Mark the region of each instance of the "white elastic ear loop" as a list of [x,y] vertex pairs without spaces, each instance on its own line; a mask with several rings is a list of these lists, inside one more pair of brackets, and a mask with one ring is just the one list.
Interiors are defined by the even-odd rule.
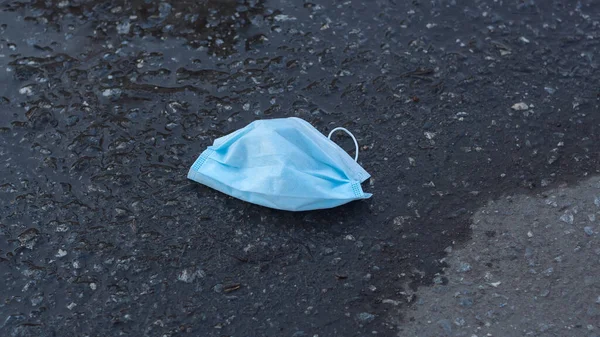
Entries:
[[343,131],[351,137],[354,142],[355,146],[355,156],[354,160],[357,161],[359,153],[359,148],[358,143],[356,139],[352,133],[346,129],[342,127],[336,127],[329,133],[328,137],[331,141],[331,137],[334,132],[339,131]]

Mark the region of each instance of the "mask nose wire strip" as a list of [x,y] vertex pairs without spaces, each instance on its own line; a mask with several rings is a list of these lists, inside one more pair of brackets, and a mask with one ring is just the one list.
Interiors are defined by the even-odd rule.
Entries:
[[356,139],[352,133],[346,129],[342,127],[336,127],[329,133],[328,138],[329,139],[331,140],[331,135],[337,131],[342,131],[349,135],[352,139],[354,141],[355,149],[355,156],[354,160],[357,161],[359,153],[359,148],[358,143]]

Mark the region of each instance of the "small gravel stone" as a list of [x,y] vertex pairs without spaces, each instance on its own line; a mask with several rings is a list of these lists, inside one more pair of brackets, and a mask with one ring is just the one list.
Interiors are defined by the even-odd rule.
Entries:
[[32,306],[36,306],[40,304],[44,299],[44,298],[43,294],[37,294],[33,296],[32,297],[30,300]]
[[584,232],[589,236],[595,235],[594,234],[594,232],[592,228],[593,227],[587,226],[585,227],[584,228]]
[[546,276],[550,276],[553,273],[554,269],[555,268],[552,267],[548,268],[541,273]]
[[121,92],[121,90],[120,89],[112,88],[111,89],[107,89],[103,90],[102,94],[104,97],[108,97],[120,94]]
[[364,323],[369,323],[373,321],[375,319],[375,315],[366,312],[362,312],[362,313],[357,314],[356,318],[361,322]]
[[518,103],[515,103],[511,108],[516,111],[528,110],[529,108],[529,107],[526,103],[522,102]]
[[180,281],[187,283],[191,283],[198,277],[205,277],[205,273],[201,270],[185,269],[178,274],[177,279]]
[[387,304],[391,304],[395,306],[401,305],[399,304],[402,302],[390,299],[385,299],[381,301],[383,302],[381,303]]
[[454,320],[454,324],[458,326],[462,326],[465,325],[466,322],[464,318],[460,317],[459,317]]
[[131,25],[130,22],[126,21],[121,23],[116,26],[118,34],[128,34],[130,30]]
[[431,139],[435,138],[436,134],[437,133],[431,132],[424,132],[425,137],[430,140],[433,140]]
[[277,15],[274,17],[275,21],[283,22],[288,21],[295,21],[296,19],[296,17],[280,14],[281,15]]
[[33,91],[31,86],[28,86],[21,88],[19,91],[20,94],[29,96],[33,95]]
[[459,272],[463,272],[461,273],[467,272],[471,270],[471,266],[470,264],[465,262],[461,262],[458,267],[457,270]]
[[561,216],[560,219],[562,221],[568,224],[570,224],[572,225],[574,221],[574,217],[572,213],[568,212],[567,212]]
[[39,232],[38,230],[34,228],[30,228],[21,233],[18,237],[21,246],[29,249],[33,249],[38,240]]

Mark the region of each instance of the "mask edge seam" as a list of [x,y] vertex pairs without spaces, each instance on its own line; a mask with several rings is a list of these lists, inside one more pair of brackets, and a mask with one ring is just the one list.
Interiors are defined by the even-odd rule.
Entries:
[[215,151],[211,148],[210,147],[203,151],[199,156],[192,165],[188,174],[188,178],[194,180],[193,178],[203,165],[206,161]]

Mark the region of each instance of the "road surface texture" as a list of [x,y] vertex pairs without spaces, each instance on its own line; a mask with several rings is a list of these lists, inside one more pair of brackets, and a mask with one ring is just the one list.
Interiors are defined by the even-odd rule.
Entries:
[[443,273],[434,279],[435,286],[419,290],[416,304],[405,313],[411,323],[399,324],[402,336],[600,336],[600,280],[598,273],[600,262],[599,226],[600,214],[600,179],[596,177],[585,181],[578,186],[546,191],[534,196],[509,196],[490,203],[477,211],[473,219],[472,241],[446,250],[449,254],[445,260],[448,264]]
[[[600,331],[598,175],[600,170],[600,2],[593,0],[366,0],[225,0],[171,1],[0,0],[0,336],[292,336],[598,336]],[[362,187],[374,197],[330,210],[296,213],[277,211],[245,203],[185,179],[190,165],[213,140],[261,118],[302,117],[325,134],[338,125],[355,133],[361,146],[359,162],[373,177]],[[353,142],[341,133],[333,139],[353,154]]]

